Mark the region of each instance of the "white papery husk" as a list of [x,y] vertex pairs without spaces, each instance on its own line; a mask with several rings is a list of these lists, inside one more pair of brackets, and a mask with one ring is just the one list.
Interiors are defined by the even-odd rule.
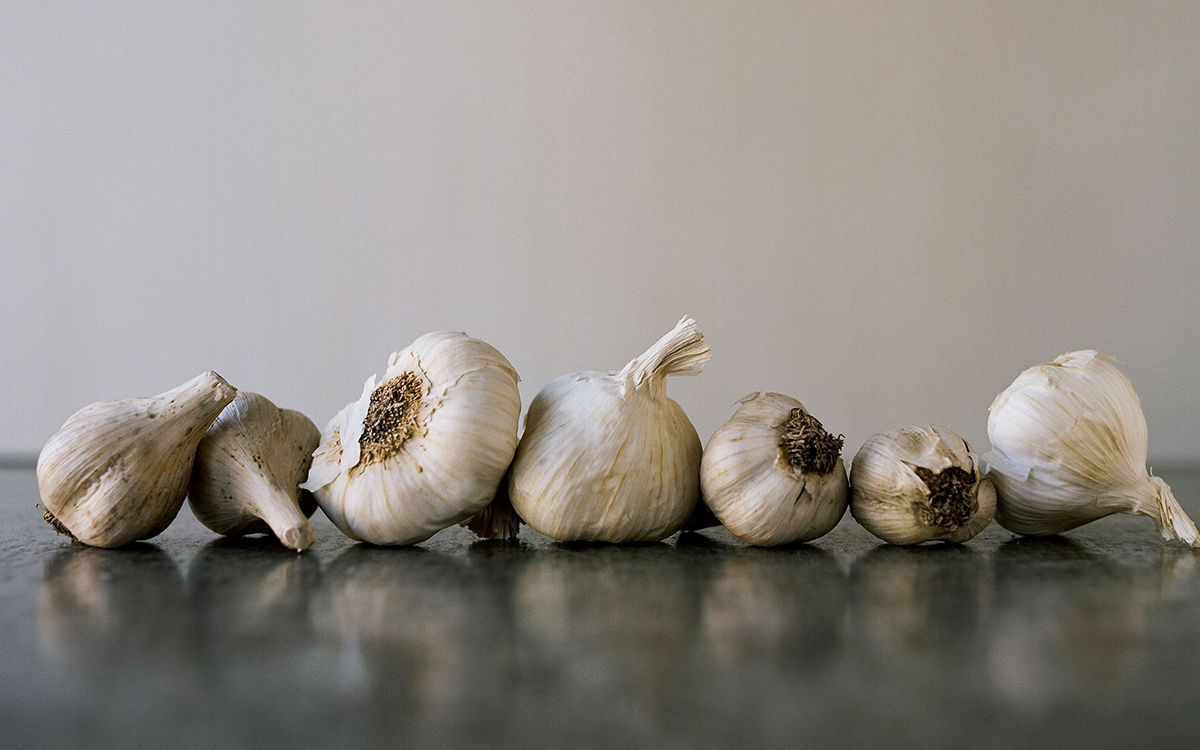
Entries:
[[[914,425],[874,436],[863,445],[853,460],[850,474],[851,496],[850,508],[852,516],[868,531],[887,542],[902,545],[919,544],[927,541],[964,542],[974,537],[992,521],[996,506],[996,491],[991,483],[982,473],[969,446],[963,438],[947,428],[934,425]],[[919,467],[938,474],[951,466],[961,469],[973,477],[975,508],[965,522],[952,530],[928,522],[924,516],[929,507],[929,487],[915,471]]]
[[701,487],[703,500],[727,529],[740,539],[754,545],[771,546],[815,539],[827,533],[838,524],[847,507],[849,486],[843,460],[839,457],[831,470],[823,474],[807,473],[790,463],[781,443],[782,432],[794,409],[805,410],[801,402],[784,394],[755,392],[744,397],[731,419],[714,433],[704,450],[701,465]]
[[[321,509],[341,531],[354,539],[381,545],[415,544],[485,508],[493,500],[516,449],[520,402],[517,373],[507,359],[491,345],[458,332],[437,332],[423,335],[405,350],[392,354],[382,379],[368,378],[359,399],[349,404],[327,424],[303,488],[312,491]],[[392,456],[373,462],[363,460],[360,442],[373,393],[407,372],[419,379],[421,395],[412,432]]]
[[510,501],[521,518],[536,530],[558,540],[625,542],[660,540],[677,531],[693,512],[699,497],[699,470],[702,448],[697,432],[679,405],[666,396],[666,375],[698,373],[711,355],[695,322],[687,317],[646,352],[616,373],[582,372],[562,376],[550,382],[532,402],[526,420],[526,428],[513,463],[509,485]]
[[1194,547],[1200,546],[1198,530],[1180,507],[1165,482],[1147,472],[1148,431],[1137,393],[1111,357],[1089,349],[1062,355],[1050,363],[1038,365],[1025,371],[992,403],[987,427],[993,450],[985,456],[999,495],[997,521],[1015,533],[1038,536],[1059,533],[1115,513],[1142,514],[1154,520],[1164,538],[1177,538]]

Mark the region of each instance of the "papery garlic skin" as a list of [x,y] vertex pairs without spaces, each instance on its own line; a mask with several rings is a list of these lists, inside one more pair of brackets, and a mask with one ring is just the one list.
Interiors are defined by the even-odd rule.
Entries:
[[1111,357],[1090,349],[1065,354],[1050,362],[1027,369],[991,404],[987,426],[993,450],[985,456],[999,496],[997,520],[1005,528],[1023,535],[1048,535],[1062,532],[1115,513],[1134,513],[1151,517],[1165,539],[1178,538],[1193,547],[1200,546],[1200,533],[1177,502],[1166,482],[1147,473],[1148,431],[1137,393]]
[[851,496],[850,513],[868,531],[887,542],[899,545],[919,544],[927,541],[964,542],[974,537],[991,522],[996,510],[996,490],[981,472],[968,444],[953,431],[934,425],[915,425],[876,435],[864,444],[853,460],[850,475]]
[[47,521],[76,540],[96,547],[117,547],[160,534],[178,514],[185,497],[197,446],[209,425],[236,395],[236,390],[211,370],[159,396],[100,402],[88,406],[73,414],[43,447],[37,463],[37,478]]
[[513,463],[509,485],[510,502],[522,519],[536,530],[557,540],[618,542],[657,541],[677,531],[690,516],[699,498],[699,470],[702,448],[698,435],[680,406],[666,396],[666,375],[698,373],[711,355],[695,322],[687,317],[646,352],[616,373],[584,372],[565,375],[550,382],[535,398],[526,417],[526,428]]
[[[849,488],[846,470],[840,454],[841,440],[828,435],[798,400],[779,393],[753,393],[742,399],[733,417],[713,434],[704,450],[701,465],[702,499],[726,528],[737,537],[753,545],[771,546],[815,539],[833,530],[844,514],[848,504]],[[824,443],[817,465],[807,465],[799,456],[791,455],[783,443],[785,433],[795,432],[802,420],[814,424]]]
[[233,536],[271,532],[287,547],[301,552],[315,541],[315,532],[308,518],[316,509],[315,499],[298,485],[307,477],[313,453],[320,441],[320,432],[313,422],[298,411],[281,409],[264,396],[241,390],[208,429],[198,448],[188,492],[188,504],[199,521],[215,533]]
[[486,343],[457,332],[436,332],[422,336],[406,349],[391,355],[386,371],[377,386],[374,375],[366,381],[361,397],[348,405],[327,424],[303,488],[312,491],[321,509],[341,531],[354,539],[380,545],[404,545],[422,542],[438,531],[473,516],[492,502],[516,449],[520,402],[517,373],[500,352]]

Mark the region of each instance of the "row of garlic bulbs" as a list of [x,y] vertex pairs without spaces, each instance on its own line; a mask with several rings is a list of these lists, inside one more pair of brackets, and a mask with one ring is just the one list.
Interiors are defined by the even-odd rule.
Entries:
[[280,409],[260,395],[237,391],[212,371],[154,398],[95,403],[72,416],[42,450],[37,471],[47,522],[87,545],[114,547],[161,533],[178,512],[186,495],[198,520],[220,534],[274,533],[289,548],[304,550],[316,537],[308,518],[318,506],[342,532],[356,540],[382,545],[413,545],[458,522],[484,537],[514,537],[521,521],[553,539],[618,542],[657,541],[682,529],[720,524],[749,544],[769,546],[816,539],[834,528],[847,510],[872,534],[893,544],[969,540],[996,518],[1007,529],[1029,535],[1055,534],[1115,512],[1139,513],[1154,519],[1164,536],[1200,546],[1200,536],[1163,481],[1146,473],[1146,424],[1133,388],[1108,356],[1078,351],[1026,371],[993,403],[987,429],[993,445],[988,472],[963,438],[943,427],[922,424],[874,436],[858,451],[848,476],[841,455],[844,439],[833,435],[795,399],[776,393],[749,394],[704,448],[680,406],[666,396],[666,376],[698,374],[711,353],[694,321],[687,318],[619,372],[578,372],[554,379],[533,400],[519,441],[519,375],[498,350],[463,333],[431,332],[390,358],[382,379],[368,378],[359,397],[338,413],[321,432],[299,412]]

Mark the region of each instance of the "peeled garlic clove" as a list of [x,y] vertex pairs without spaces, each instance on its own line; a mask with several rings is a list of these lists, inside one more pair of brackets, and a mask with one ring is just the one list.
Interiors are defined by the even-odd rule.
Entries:
[[830,434],[797,400],[778,393],[754,393],[745,397],[730,420],[716,431],[705,448],[701,465],[702,499],[726,528],[737,537],[753,545],[770,546],[815,539],[829,532],[843,516],[848,502],[849,487],[841,453],[844,439]]
[[442,529],[469,518],[491,504],[516,449],[520,402],[517,373],[499,351],[482,341],[454,331],[425,334],[404,351],[392,354],[381,382],[373,376],[366,381],[361,397],[347,405],[325,428],[304,488],[313,492],[320,507],[341,531],[354,539],[381,545],[418,544]]
[[699,468],[702,450],[698,434],[678,404],[666,397],[666,375],[698,373],[711,354],[695,321],[686,317],[647,351],[616,373],[582,372],[561,376],[545,386],[532,403],[526,418],[526,428],[513,463],[509,485],[509,498],[518,515],[537,531],[556,539],[619,542],[660,540],[680,529],[695,507],[699,496]]
[[208,427],[235,395],[236,390],[211,370],[159,396],[94,403],[75,413],[47,442],[39,457],[37,468],[39,489],[46,510],[45,518],[54,528],[80,542],[99,547],[116,547],[160,534],[176,516],[184,500],[197,446]]
[[315,532],[308,518],[316,510],[316,501],[298,486],[307,476],[313,453],[320,441],[320,431],[305,415],[293,410],[282,410],[262,395],[241,391],[208,429],[198,448],[188,494],[189,505],[199,521],[217,534],[232,536],[271,532],[287,547],[301,552],[315,541]]
[[968,444],[954,432],[935,425],[918,425],[876,435],[865,443],[853,460],[850,475],[850,513],[867,530],[884,541],[899,545],[917,544],[927,541],[963,542],[972,538],[986,527],[995,513],[996,493],[990,481],[982,476]]
[[1150,516],[1165,539],[1178,538],[1193,547],[1200,546],[1200,533],[1177,502],[1166,482],[1147,473],[1148,431],[1139,400],[1131,384],[1109,356],[1090,350],[1067,353],[1050,362],[1026,370],[992,403],[987,427],[993,450],[986,456],[998,495],[997,521],[1015,533],[1038,536],[1060,533],[1117,512]]

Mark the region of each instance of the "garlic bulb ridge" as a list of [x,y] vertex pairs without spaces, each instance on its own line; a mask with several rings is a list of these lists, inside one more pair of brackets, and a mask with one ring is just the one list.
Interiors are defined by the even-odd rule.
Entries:
[[844,515],[848,499],[848,481],[841,455],[844,438],[830,434],[797,400],[778,393],[754,393],[743,398],[731,419],[714,433],[704,450],[701,466],[702,499],[732,534],[751,544],[768,546],[815,539],[830,531]]
[[162,533],[179,512],[185,497],[197,447],[209,425],[236,395],[236,390],[217,374],[210,371],[156,397],[97,402],[78,411],[49,439],[38,458],[37,472],[39,488],[45,508],[45,520],[57,530],[80,542],[99,547],[117,547]]
[[680,406],[666,396],[666,376],[697,374],[711,355],[696,322],[686,317],[649,349],[616,373],[582,372],[561,376],[544,387],[530,406],[523,435],[510,473],[509,498],[518,515],[536,530],[555,539],[620,542],[659,540],[677,531],[695,508],[699,495],[699,468],[702,450],[698,435]]
[[501,353],[484,342],[454,331],[425,334],[405,350],[392,354],[381,381],[368,377],[360,397],[346,406],[325,428],[304,488],[312,491],[325,514],[350,538],[382,545],[414,544],[485,509],[495,496],[516,449],[520,404],[517,373]]
[[297,411],[280,409],[268,399],[258,394],[241,391],[208,429],[198,448],[188,494],[189,505],[199,521],[211,530],[224,535],[272,533],[287,547],[301,552],[315,541],[315,532],[308,518],[316,510],[316,502],[308,492],[300,489],[299,484],[307,476],[313,453],[320,441],[320,432],[310,419]]
[[1046,535],[1059,533],[1115,513],[1130,513],[1150,516],[1165,539],[1177,538],[1194,547],[1200,546],[1200,533],[1177,502],[1167,484],[1147,472],[1148,428],[1135,390],[1111,357],[1091,349],[1067,353],[1050,362],[1027,369],[991,404],[987,429],[993,448],[986,458],[999,495],[997,521],[1007,529],[1025,535]]

